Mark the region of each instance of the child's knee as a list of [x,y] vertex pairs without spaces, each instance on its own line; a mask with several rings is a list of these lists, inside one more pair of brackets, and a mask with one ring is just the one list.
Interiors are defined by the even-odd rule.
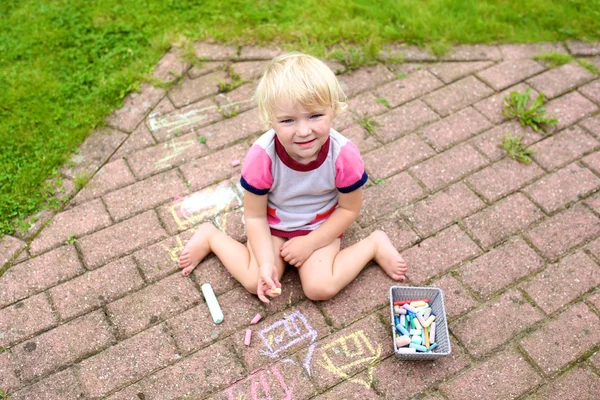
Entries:
[[332,285],[328,285],[327,283],[311,282],[312,283],[303,284],[303,290],[306,297],[311,300],[318,301],[328,300],[334,297],[338,292]]

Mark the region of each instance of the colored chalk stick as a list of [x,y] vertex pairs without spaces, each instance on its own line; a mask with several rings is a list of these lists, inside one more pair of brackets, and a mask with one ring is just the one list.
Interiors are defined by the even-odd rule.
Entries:
[[401,335],[409,335],[409,333],[404,326],[403,326],[399,324],[395,326],[397,330]]
[[429,333],[430,337],[429,338],[431,343],[433,343],[435,342],[436,334],[436,322],[432,322],[430,326],[429,327]]
[[412,348],[408,348],[404,347],[403,348],[399,348],[397,349],[397,353],[408,354],[412,353],[416,353],[416,349]]
[[246,331],[244,343],[247,346],[249,346],[251,341],[252,330],[251,329],[247,329]]
[[428,306],[428,303],[421,300],[417,301],[415,301],[410,303],[411,306],[415,308],[424,307]]
[[431,351],[437,347],[438,347],[438,343],[432,343],[429,348],[430,352]]
[[406,310],[411,312],[416,314],[417,310],[409,304],[404,304],[402,307],[406,309]]
[[419,301],[423,301],[427,303],[431,302],[429,298],[423,298],[425,299],[408,300],[404,300],[394,301],[393,304],[396,305],[400,305],[409,304],[412,302]]
[[274,288],[276,289],[271,289],[270,292],[272,294],[281,294],[282,291],[281,288]]
[[404,335],[396,338],[396,345],[399,349],[401,347],[408,346],[411,342],[411,338],[408,336]]
[[427,350],[425,346],[420,345],[413,343],[412,342],[409,346],[409,348],[413,348],[420,352],[427,352]]
[[262,316],[259,314],[258,314],[251,320],[250,324],[255,324],[259,322],[261,320]]
[[425,327],[431,326],[429,325],[434,321],[436,317],[433,315],[431,315],[422,325]]

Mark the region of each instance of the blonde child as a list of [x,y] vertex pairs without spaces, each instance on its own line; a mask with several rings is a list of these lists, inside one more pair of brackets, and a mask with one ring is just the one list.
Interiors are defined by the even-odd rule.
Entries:
[[333,297],[356,277],[369,261],[375,260],[392,279],[402,281],[407,270],[405,262],[384,232],[375,231],[368,237],[340,251],[340,236],[358,217],[362,201],[362,187],[368,179],[358,148],[330,126],[333,118],[344,110],[343,93],[335,76],[325,64],[311,56],[295,53],[277,57],[268,64],[256,92],[260,119],[271,128],[258,139],[249,150],[242,169],[241,185],[244,189],[244,217],[248,240],[246,246],[229,237],[209,223],[202,224],[187,244],[179,258],[179,266],[187,276],[203,258],[213,251],[230,273],[251,293],[256,293],[263,302],[270,302],[265,295],[278,296],[272,290],[281,287],[280,280],[287,264],[297,267],[305,296],[313,300],[326,300]]

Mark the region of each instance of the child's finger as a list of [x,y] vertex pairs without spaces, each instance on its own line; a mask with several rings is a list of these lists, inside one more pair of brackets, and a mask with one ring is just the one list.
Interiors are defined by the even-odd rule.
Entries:
[[257,291],[257,295],[262,302],[266,303],[270,303],[269,299],[265,296],[264,289],[263,291],[262,285],[259,285]]

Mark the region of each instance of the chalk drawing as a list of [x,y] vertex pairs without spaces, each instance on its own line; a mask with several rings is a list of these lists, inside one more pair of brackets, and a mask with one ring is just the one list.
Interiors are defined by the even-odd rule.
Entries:
[[168,135],[170,135],[176,132],[182,132],[189,126],[199,123],[207,118],[208,116],[205,111],[218,109],[216,106],[210,106],[199,109],[194,109],[184,113],[176,114],[168,114],[164,116],[152,114],[148,119],[149,128],[153,132],[160,130],[165,130]]
[[[373,370],[381,355],[382,349],[381,344],[377,344],[376,349],[371,343],[366,334],[361,330],[340,338],[320,348],[322,352],[322,356],[318,363],[318,365],[339,376],[350,381],[364,386],[370,389],[373,378]],[[356,367],[361,365],[368,365],[366,380],[355,378],[350,378],[348,372],[356,371]],[[332,357],[336,359],[342,358],[346,359],[342,365],[337,365],[332,361]]]
[[195,140],[192,139],[184,141],[180,141],[172,140],[164,144],[163,143],[163,148],[167,149],[171,148],[173,151],[163,158],[155,162],[155,168],[160,170],[161,169],[168,168],[172,166],[172,165],[169,161],[177,157],[187,149],[195,144]]
[[247,398],[250,400],[276,400],[273,396],[277,393],[272,393],[271,388],[274,388],[273,392],[279,392],[278,388],[282,389],[284,397],[277,398],[283,400],[293,400],[293,392],[296,384],[295,380],[291,385],[287,384],[277,366],[273,365],[269,367],[271,374],[267,374],[265,370],[261,370],[249,377],[246,382],[250,381],[249,393],[240,393],[235,397],[234,390],[244,386],[239,384],[230,387],[226,390],[227,398],[229,400],[242,400]]
[[168,252],[171,260],[175,262],[178,262],[179,258],[179,254],[184,250],[184,246],[182,242],[180,237],[177,236],[176,239],[177,243],[177,247],[173,248],[170,248],[164,244],[162,244],[163,248]]
[[296,311],[290,315],[261,330],[258,334],[266,348],[261,350],[262,353],[272,358],[278,357],[280,353],[297,344],[304,341],[310,341],[308,353],[302,365],[310,376],[310,362],[314,350],[315,342],[318,336],[317,332],[312,328],[303,314],[299,311]]
[[184,230],[212,216],[228,210],[234,201],[236,205],[241,205],[241,200],[228,181],[222,181],[219,185],[207,188],[193,194],[182,199],[176,201],[171,205],[170,210],[172,217],[180,229]]

